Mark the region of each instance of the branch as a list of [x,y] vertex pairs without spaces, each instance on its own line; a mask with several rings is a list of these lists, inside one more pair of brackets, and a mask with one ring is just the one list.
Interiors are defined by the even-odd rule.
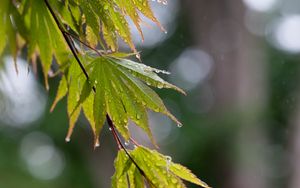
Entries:
[[[80,60],[78,56],[77,51],[74,45],[69,33],[67,32],[66,31],[60,23],[55,13],[49,3],[48,0],[44,0],[45,3],[47,7],[55,21],[55,22],[62,34],[67,44],[76,60],[84,74],[87,80],[89,80],[89,78],[88,74]],[[151,181],[149,180],[144,172],[135,161],[129,153],[121,141],[121,140],[119,137],[112,121],[108,114],[106,115],[106,119],[112,131],[114,138],[116,141],[118,145],[119,149],[123,149],[129,158],[134,164],[137,168],[143,177],[144,176],[151,184]],[[96,92],[96,88],[94,86],[93,89],[94,93]],[[95,49],[99,54],[101,52],[99,52]],[[77,40],[81,42],[83,41]]]

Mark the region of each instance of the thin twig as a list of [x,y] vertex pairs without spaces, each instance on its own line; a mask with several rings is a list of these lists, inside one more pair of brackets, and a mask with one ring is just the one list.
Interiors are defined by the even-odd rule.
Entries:
[[99,56],[103,56],[103,54],[93,47],[89,45],[81,40],[76,36],[73,34],[66,31],[64,31],[65,33],[66,34],[73,38],[85,46],[96,52]]
[[[68,35],[66,31],[60,23],[55,13],[49,3],[48,0],[44,0],[45,3],[47,7],[55,21],[56,24],[61,32],[71,51],[80,67],[85,76],[88,81],[89,79],[89,78],[88,74],[80,60],[77,54],[77,50],[72,42],[73,42],[69,35]],[[118,144],[118,147],[123,149],[129,158],[134,164],[137,168],[141,174],[143,176],[151,183],[152,183],[147,177],[145,173],[144,172],[135,161],[131,156],[121,141],[116,131],[113,123],[108,114],[106,116],[107,121],[109,125],[112,130],[114,137]],[[96,90],[94,86],[93,89],[93,90],[95,94]]]
[[109,126],[116,137],[117,141],[120,145],[123,150],[124,150],[126,154],[129,158],[134,164],[142,175],[145,177],[146,177],[145,173],[144,172],[135,161],[128,152],[127,150],[121,141],[121,140],[116,132],[114,125],[111,119],[107,114],[106,116],[107,121],[109,125]]

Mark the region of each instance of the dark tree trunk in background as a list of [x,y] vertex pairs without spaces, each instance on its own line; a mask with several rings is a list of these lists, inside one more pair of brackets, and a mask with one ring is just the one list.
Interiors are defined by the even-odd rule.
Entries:
[[183,0],[182,3],[188,16],[190,30],[196,46],[210,54],[214,58],[215,67],[212,79],[210,83],[214,91],[215,100],[215,104],[211,114],[216,115],[226,112],[237,110],[241,115],[236,138],[238,157],[221,166],[231,166],[231,169],[220,169],[223,173],[222,179],[224,188],[264,188],[268,187],[264,173],[265,164],[263,151],[268,143],[261,120],[261,113],[266,104],[266,99],[267,88],[265,84],[266,76],[265,62],[263,55],[264,46],[258,42],[258,39],[248,33],[244,26],[244,8],[242,2],[237,0],[208,0]]

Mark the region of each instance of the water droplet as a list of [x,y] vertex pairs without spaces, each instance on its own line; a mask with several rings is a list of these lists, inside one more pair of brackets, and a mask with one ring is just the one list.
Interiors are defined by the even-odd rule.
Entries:
[[166,167],[167,172],[169,172],[169,169],[172,159],[170,156],[166,156],[166,164],[167,162]]
[[124,144],[127,146],[131,145],[130,144],[130,141],[128,140],[127,142],[126,140]]
[[175,184],[179,181],[175,178],[172,178],[171,181],[174,185]]
[[95,147],[100,147],[100,143],[98,139],[95,144]]
[[136,58],[139,59],[140,59],[140,54],[136,54]]
[[162,1],[163,5],[167,5],[168,4],[167,0],[164,0]]
[[166,156],[166,158],[167,162],[171,162],[172,160],[173,159],[169,156]]
[[177,124],[177,127],[180,128],[184,125],[181,124]]
[[109,127],[109,131],[112,131],[112,129],[113,128]]
[[157,83],[157,88],[161,89],[165,86],[161,83],[159,83],[158,85]]
[[65,140],[66,142],[70,142],[70,137],[66,137]]
[[154,109],[155,112],[159,112],[160,111],[159,107],[155,108]]
[[168,34],[168,31],[164,31],[165,34]]

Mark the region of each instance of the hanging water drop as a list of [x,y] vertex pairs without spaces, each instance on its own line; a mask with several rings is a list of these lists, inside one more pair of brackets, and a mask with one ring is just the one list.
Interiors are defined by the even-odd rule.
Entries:
[[164,31],[165,34],[168,34],[168,31]]
[[181,128],[183,125],[179,123],[177,125],[178,128]]
[[97,139],[95,144],[95,148],[98,147],[100,147],[100,143],[98,139]]
[[109,131],[112,131],[112,129],[113,128],[109,127]]
[[70,137],[69,136],[65,138],[66,143],[67,142],[70,142]]
[[140,54],[136,54],[136,58],[139,59],[140,59]]

